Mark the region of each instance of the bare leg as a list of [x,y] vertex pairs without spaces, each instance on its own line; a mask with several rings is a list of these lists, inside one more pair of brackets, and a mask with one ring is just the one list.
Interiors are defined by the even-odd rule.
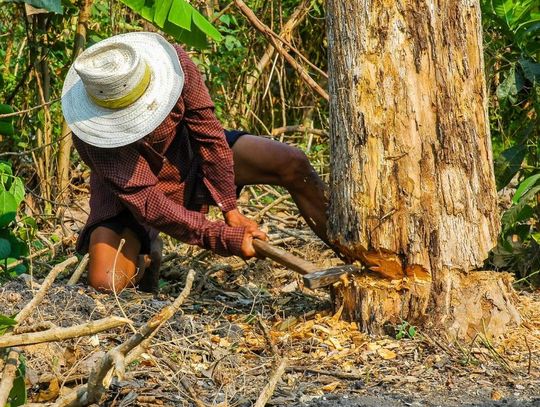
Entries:
[[328,244],[327,229],[327,217],[326,213],[328,202],[325,192],[326,187],[301,150],[283,143],[261,137],[249,135],[244,135],[237,140],[232,149],[234,161],[235,181],[237,185],[268,184],[285,187],[298,207],[301,214],[311,228],[322,240]]
[[[151,255],[140,255],[141,244],[135,233],[126,227],[120,235],[107,227],[97,227],[90,236],[89,255],[89,266],[88,279],[91,286],[98,290],[106,292],[119,292],[129,286],[134,287],[144,275],[150,273],[155,267],[159,271],[161,255],[161,249],[158,256],[153,252],[158,250],[153,241]],[[117,252],[121,239],[126,239],[121,251],[117,257]],[[152,283],[156,278],[152,277],[147,279]],[[157,288],[150,284],[149,289],[153,290]],[[159,247],[161,247],[159,238]]]

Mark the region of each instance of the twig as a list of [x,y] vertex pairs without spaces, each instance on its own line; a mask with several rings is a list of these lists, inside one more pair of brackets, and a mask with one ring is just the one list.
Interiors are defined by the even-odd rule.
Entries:
[[58,98],[51,101],[43,103],[37,106],[23,110],[10,113],[2,114],[0,114],[0,119],[3,119],[20,115],[42,108],[57,102],[61,99],[59,98]]
[[260,221],[262,218],[269,210],[278,205],[282,202],[292,197],[288,194],[284,195],[283,195],[276,199],[265,207],[259,211],[259,213],[253,218],[256,222]]
[[14,318],[17,323],[14,329],[24,321],[32,312],[37,305],[42,301],[48,290],[58,275],[68,267],[73,264],[75,264],[78,260],[76,256],[73,256],[58,264],[51,270],[32,300],[28,303],[26,305]]
[[527,336],[525,335],[524,337],[526,346],[528,350],[528,368],[527,370],[529,376],[531,374],[532,362],[532,352],[528,342]]
[[189,383],[185,377],[180,378],[180,382],[182,386],[189,394],[193,402],[195,403],[196,407],[205,407],[205,404],[201,401],[193,388],[193,386]]
[[264,320],[263,319],[261,314],[258,314],[258,323],[260,327],[263,332],[264,337],[267,343],[270,347],[272,351],[273,355],[278,356],[280,355],[277,347],[271,337],[267,326]]
[[326,136],[329,134],[324,130],[307,127],[304,125],[292,125],[290,126],[281,127],[277,128],[274,128],[271,133],[272,136],[276,136],[284,133],[297,132],[307,133],[322,136]]
[[45,331],[26,333],[16,335],[0,336],[0,349],[8,347],[30,345],[40,343],[60,341],[73,338],[93,335],[97,333],[118,327],[131,322],[130,320],[114,316],[109,317],[86,323],[69,327],[57,327]]
[[361,380],[365,379],[365,374],[359,374],[343,372],[325,370],[321,369],[309,368],[301,366],[291,366],[286,369],[287,372],[295,372],[310,373],[329,376],[335,377],[340,379],[349,380]]
[[165,307],[156,314],[132,336],[125,342],[119,345],[110,351],[101,359],[97,363],[90,373],[87,384],[70,393],[56,403],[55,406],[86,406],[93,403],[98,403],[101,398],[106,391],[108,386],[104,382],[105,377],[114,366],[121,375],[125,369],[125,361],[129,359],[128,353],[136,348],[140,345],[156,331],[179,310],[181,306],[190,293],[195,275],[194,271],[190,270],[186,279],[186,283],[182,292],[171,305]]
[[255,404],[254,403],[254,407],[264,407],[272,396],[275,390],[277,383],[284,373],[286,368],[286,359],[282,358],[276,370],[274,371],[265,387],[264,387]]
[[13,386],[13,383],[16,377],[17,372],[19,364],[19,359],[20,351],[17,349],[12,349],[9,353],[7,358],[2,376],[0,383],[0,406],[6,406],[8,401],[9,395]]
[[[9,264],[7,267],[8,270],[12,269],[21,264],[25,262],[41,256],[47,253],[51,252],[51,248],[47,247],[37,251],[26,257]],[[55,249],[56,249],[64,243],[61,241],[56,243],[55,244]]]
[[329,94],[317,83],[313,79],[306,71],[304,67],[297,62],[285,49],[281,42],[275,39],[276,34],[258,18],[250,8],[241,0],[234,0],[237,7],[258,31],[262,33],[280,54],[297,72],[301,78],[309,86],[322,97],[326,100],[329,100]]
[[89,261],[89,255],[88,253],[84,255],[84,256],[67,283],[68,286],[71,286],[77,284],[81,276],[85,270],[87,265]]

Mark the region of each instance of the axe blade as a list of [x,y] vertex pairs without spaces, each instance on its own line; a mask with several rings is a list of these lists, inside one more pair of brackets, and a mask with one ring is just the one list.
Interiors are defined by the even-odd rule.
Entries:
[[361,270],[357,266],[351,265],[344,265],[313,272],[311,272],[303,276],[303,281],[306,288],[314,289],[328,286],[338,281],[345,275],[351,273],[357,273]]

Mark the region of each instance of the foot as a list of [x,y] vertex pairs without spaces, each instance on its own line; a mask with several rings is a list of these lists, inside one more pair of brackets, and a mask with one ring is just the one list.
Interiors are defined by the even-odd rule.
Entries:
[[139,282],[138,287],[141,291],[153,293],[157,293],[159,288],[159,280],[162,257],[163,241],[159,236],[151,242],[150,255],[145,255],[144,263],[150,263],[145,268],[143,276]]

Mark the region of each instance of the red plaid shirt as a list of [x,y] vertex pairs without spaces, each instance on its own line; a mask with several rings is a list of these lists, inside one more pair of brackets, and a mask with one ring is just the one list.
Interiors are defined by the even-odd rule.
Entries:
[[90,187],[90,216],[79,240],[78,248],[87,237],[85,233],[98,223],[117,215],[127,208],[140,223],[154,236],[161,231],[183,242],[207,248],[221,255],[239,255],[245,228],[230,227],[221,221],[209,221],[204,214],[209,203],[216,203],[224,213],[236,208],[236,187],[234,183],[232,152],[227,143],[222,126],[215,116],[213,103],[198,69],[181,47],[175,45],[185,77],[184,87],[177,104],[156,130],[138,142],[116,148],[98,148],[85,143],[74,135],[74,144],[84,162],[91,168]]

